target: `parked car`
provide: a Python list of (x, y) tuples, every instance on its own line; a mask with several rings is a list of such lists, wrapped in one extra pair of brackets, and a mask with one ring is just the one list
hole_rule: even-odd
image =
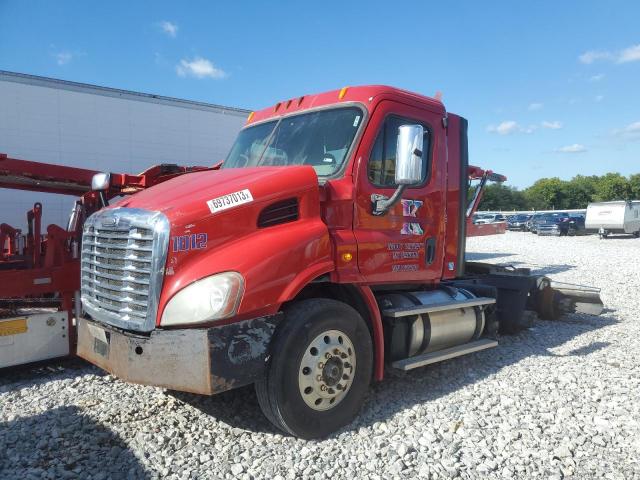
[(531, 216), (531, 218), (527, 221), (526, 226), (526, 230), (535, 233), (535, 225), (540, 219), (544, 214), (545, 213), (536, 213)]
[(500, 222), (504, 222), (506, 219), (504, 215), (500, 214), (479, 214), (474, 217), (473, 224), (484, 224)]
[(539, 235), (572, 236), (585, 232), (585, 223), (584, 216), (580, 215), (558, 214), (554, 213), (542, 216), (540, 220), (537, 222), (536, 233)]
[(536, 234), (540, 233), (540, 227), (544, 225), (545, 234), (549, 229), (549, 227), (556, 225), (564, 219), (568, 218), (569, 216), (568, 212), (549, 212), (547, 213), (543, 213), (532, 222), (531, 227), (531, 231)]
[(526, 231), (527, 227), (527, 223), (532, 216), (527, 214), (517, 214), (507, 218), (507, 229), (510, 230), (522, 231)]
[(609, 202), (601, 202), (588, 204), (586, 218), (586, 228), (590, 230), (597, 231), (601, 239), (613, 233), (625, 233), (640, 237), (640, 201), (613, 201)]

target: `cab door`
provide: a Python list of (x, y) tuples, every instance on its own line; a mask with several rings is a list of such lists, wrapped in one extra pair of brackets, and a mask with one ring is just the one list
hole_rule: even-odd
[[(409, 281), (422, 281), (428, 283), (441, 278), (444, 247), (445, 215), (445, 183), (446, 139), (442, 120), (444, 113), (387, 100), (380, 103), (374, 111), (356, 157), (357, 165), (355, 182), (356, 196), (354, 219), (354, 229), (358, 250), (358, 266), (365, 283), (397, 283)], [(372, 195), (381, 194), (390, 198), (395, 190), (395, 158), (398, 127), (407, 124), (421, 124), (425, 131), (423, 150), (423, 182), (416, 186), (406, 188), (400, 200), (383, 215), (373, 215)]]

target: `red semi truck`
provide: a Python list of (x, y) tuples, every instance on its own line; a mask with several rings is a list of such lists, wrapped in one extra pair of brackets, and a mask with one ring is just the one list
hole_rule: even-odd
[[(209, 171), (188, 173), (125, 198), (92, 215), (85, 223), (82, 241), (82, 300), (84, 315), (78, 322), (78, 355), (127, 381), (210, 395), (254, 383), (261, 408), (272, 423), (284, 431), (303, 438), (322, 437), (349, 423), (357, 414), (371, 380), (382, 380), (385, 367), (406, 370), (496, 346), (498, 331), (513, 332), (529, 326), (534, 311), (543, 318), (556, 318), (566, 312), (600, 313), (602, 306), (596, 289), (554, 285), (550, 279), (525, 270), (465, 262), (465, 230), (474, 199), (468, 199), (467, 120), (446, 111), (441, 101), (386, 86), (363, 86), (298, 97), (251, 114), (224, 162)], [(96, 181), (108, 188), (108, 175)]]

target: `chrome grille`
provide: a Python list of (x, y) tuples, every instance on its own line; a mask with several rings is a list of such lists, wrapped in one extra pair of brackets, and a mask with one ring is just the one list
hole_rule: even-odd
[(82, 302), (85, 309), (95, 320), (128, 329), (142, 331), (151, 331), (154, 327), (168, 245), (169, 225), (167, 218), (162, 213), (135, 209), (120, 208), (100, 211), (90, 217), (85, 223), (82, 242), (81, 275)]

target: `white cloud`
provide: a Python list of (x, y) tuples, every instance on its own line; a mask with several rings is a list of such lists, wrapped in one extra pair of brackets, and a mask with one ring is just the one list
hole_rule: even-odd
[(530, 111), (535, 111), (539, 110), (543, 108), (543, 104), (541, 103), (534, 102), (529, 104), (528, 109)]
[(194, 77), (199, 79), (206, 78), (221, 79), (226, 77), (227, 73), (223, 70), (216, 67), (210, 60), (200, 57), (196, 57), (191, 60), (182, 59), (178, 65), (176, 65), (176, 73), (182, 77)]
[(73, 58), (74, 55), (70, 52), (66, 51), (62, 51), (55, 54), (54, 55), (57, 64), (60, 66), (70, 63)]
[(621, 51), (618, 56), (617, 61), (619, 63), (624, 63), (636, 61), (640, 61), (640, 44), (636, 45), (633, 45)]
[(596, 102), (601, 102), (604, 98), (604, 96), (602, 95), (598, 95), (594, 98)]
[(576, 144), (569, 145), (556, 149), (556, 152), (561, 153), (582, 153), (587, 151), (587, 149), (584, 145), (575, 143)]
[(579, 61), (585, 64), (591, 64), (597, 61), (604, 60), (612, 61), (616, 63), (627, 63), (636, 61), (640, 61), (640, 44), (636, 44), (615, 52), (603, 50), (594, 50), (585, 52), (578, 57)]
[(508, 135), (520, 131), (519, 125), (514, 121), (505, 121), (496, 126), (492, 125), (487, 126), (487, 131), (499, 134), (500, 135)]
[(598, 82), (604, 78), (605, 76), (605, 74), (601, 74), (594, 75), (589, 78), (589, 81), (592, 82)]
[(547, 121), (542, 121), (540, 125), (544, 128), (551, 129), (559, 129), (563, 128), (563, 124), (559, 121), (551, 121), (553, 122)]
[(562, 123), (558, 122), (542, 122), (540, 126), (539, 125), (533, 124), (526, 126), (521, 125), (517, 122), (509, 119), (508, 121), (504, 121), (497, 125), (490, 124), (492, 125), (487, 126), (486, 130), (492, 133), (496, 133), (500, 135), (509, 135), (515, 133), (520, 133), (531, 134), (541, 127), (555, 129), (562, 128)]
[(625, 131), (627, 132), (640, 133), (640, 120), (639, 122), (635, 122), (625, 127)]
[(179, 28), (176, 24), (169, 21), (162, 21), (159, 25), (163, 32), (169, 36), (169, 37), (174, 38), (178, 35), (177, 34)]
[(605, 51), (587, 51), (578, 57), (580, 61), (585, 64), (591, 64), (598, 60), (611, 59), (613, 55), (609, 52)]
[(625, 140), (632, 140), (630, 141), (640, 140), (640, 121), (632, 123), (621, 129), (612, 131), (614, 135), (621, 138)]

